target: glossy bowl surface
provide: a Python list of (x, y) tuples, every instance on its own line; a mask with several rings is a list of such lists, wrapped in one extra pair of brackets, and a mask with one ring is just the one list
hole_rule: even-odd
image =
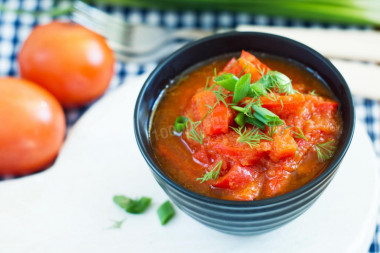
[[(329, 184), (336, 172), (351, 142), (354, 130), (355, 118), (352, 97), (349, 89), (344, 79), (331, 62), (312, 49), (302, 44), (284, 37), (264, 33), (244, 32), (232, 32), (211, 36), (191, 43), (175, 52), (160, 64), (156, 68), (150, 75), (143, 86), (136, 101), (134, 118), (135, 136), (141, 152), (151, 169), (156, 180), (169, 197), (179, 208), (192, 217), (205, 225), (222, 232), (237, 235), (247, 235), (263, 233), (274, 229), (296, 218), (311, 206)], [(326, 82), (331, 90), (339, 101), (343, 122), (343, 129), (341, 140), (329, 165), (317, 178), (298, 189), (280, 196), (256, 201), (233, 201), (217, 199), (201, 195), (187, 189), (177, 183), (165, 174), (156, 161), (149, 139), (149, 124), (155, 103), (161, 92), (175, 77), (191, 67), (206, 60), (225, 54), (239, 52), (243, 50), (267, 53), (294, 60), (317, 72)]]

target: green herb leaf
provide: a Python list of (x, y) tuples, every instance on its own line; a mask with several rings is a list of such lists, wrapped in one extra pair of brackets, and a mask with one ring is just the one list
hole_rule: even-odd
[(239, 135), (238, 142), (243, 143), (245, 143), (249, 145), (251, 149), (258, 146), (261, 140), (265, 140), (272, 141), (274, 140), (270, 137), (261, 132), (258, 128), (253, 128), (250, 130), (248, 132), (246, 127), (244, 127), (244, 131), (243, 132), (243, 127), (237, 128), (230, 127)]
[(245, 116), (243, 112), (239, 112), (235, 118), (234, 121), (241, 127), (243, 127), (245, 123), (245, 119), (244, 121)]
[(276, 126), (269, 126), (268, 133), (269, 136), (272, 137), (277, 133), (278, 129)]
[(149, 207), (151, 202), (151, 198), (145, 197), (141, 197), (140, 199), (136, 199), (136, 200), (126, 197), (122, 195), (115, 195), (113, 199), (115, 203), (125, 210), (129, 213), (138, 214), (142, 213)]
[(305, 136), (302, 130), (298, 127), (296, 127), (298, 130), (298, 132), (292, 131), (293, 135), (294, 133), (294, 138), (303, 139), (307, 141), (308, 141), (307, 137)]
[(124, 219), (119, 221), (113, 220), (111, 220), (115, 223), (113, 225), (108, 228), (120, 229), (122, 225), (125, 221), (127, 219)]
[(264, 130), (265, 130), (265, 124), (258, 120), (253, 116), (246, 116), (244, 119), (245, 123), (247, 123), (259, 128), (259, 129)]
[(311, 95), (317, 96), (318, 95), (315, 90), (312, 91), (308, 93)]
[(255, 112), (254, 113), (255, 118), (257, 119), (266, 125), (271, 126), (279, 126), (284, 124), (284, 121), (280, 119), (277, 115), (270, 111), (265, 108), (257, 106), (258, 105), (252, 105), (252, 109), (253, 108)]
[(227, 108), (228, 106), (228, 105), (226, 101), (225, 102), (225, 98), (227, 98), (227, 94), (224, 93), (220, 87), (219, 88), (218, 90), (212, 90), (212, 91), (215, 95), (217, 99), (217, 100), (216, 104), (212, 107), (212, 111), (218, 103), (219, 105), (221, 101)]
[(290, 95), (295, 94), (295, 90), (293, 89), (291, 81), (287, 76), (282, 73), (275, 71), (273, 71), (273, 76), (271, 77), (275, 80), (276, 84), (277, 91), (280, 93), (284, 93), (288, 95)]
[(165, 202), (158, 208), (157, 213), (159, 217), (162, 226), (163, 225), (167, 224), (167, 222), (175, 215), (175, 211), (173, 206), (169, 200)]
[(174, 125), (174, 130), (179, 133), (185, 130), (186, 128), (188, 119), (187, 118), (183, 116), (180, 116), (176, 118)]
[(187, 134), (187, 137), (193, 140), (199, 142), (197, 143), (203, 144), (203, 134), (201, 130), (199, 130), (199, 132), (196, 130), (197, 128), (201, 123), (201, 121), (194, 122), (190, 119), (188, 119), (188, 121), (190, 125), (189, 130)]
[[(252, 85), (254, 88), (255, 86), (262, 87), (268, 91), (272, 89), (279, 93), (284, 93), (288, 95), (294, 94), (296, 93), (292, 86), (291, 80), (285, 75), (284, 74), (277, 71), (268, 71), (267, 73), (260, 78), (257, 82)], [(262, 95), (266, 94), (261, 91)]]
[(236, 84), (235, 86), (233, 98), (233, 103), (237, 104), (240, 101), (247, 96), (248, 92), (250, 88), (251, 74), (249, 73), (244, 75), (243, 75)]
[(215, 78), (214, 77), (214, 82), (222, 87), (227, 90), (232, 92), (235, 90), (235, 86), (239, 79), (234, 75), (230, 73), (225, 73)]
[(319, 162), (324, 162), (332, 157), (335, 151), (336, 147), (333, 145), (334, 141), (335, 140), (331, 140), (324, 143), (317, 144), (315, 147), (316, 149)]
[(202, 183), (209, 180), (216, 180), (218, 178), (220, 171), (221, 167), (223, 163), (222, 161), (219, 161), (214, 168), (210, 171), (204, 174), (205, 175), (201, 178), (198, 178), (195, 180), (200, 181), (202, 181), (199, 183)]
[(247, 96), (252, 97), (259, 97), (263, 95), (267, 94), (267, 92), (263, 82), (261, 81), (260, 81), (261, 79), (258, 82), (254, 83), (251, 85), (250, 86), (249, 92), (248, 92)]

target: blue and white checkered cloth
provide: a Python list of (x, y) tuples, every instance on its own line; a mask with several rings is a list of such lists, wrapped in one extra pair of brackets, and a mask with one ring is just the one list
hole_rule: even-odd
[[(240, 24), (255, 24), (266, 25), (320, 27), (331, 27), (344, 29), (348, 27), (330, 24), (325, 24), (310, 22), (304, 22), (300, 20), (285, 19), (280, 17), (272, 18), (261, 15), (251, 15), (243, 13), (216, 12), (170, 11), (162, 11), (151, 9), (138, 9), (116, 8), (105, 7), (99, 6), (109, 12), (122, 17), (131, 22), (138, 22), (161, 26), (169, 28), (194, 27), (206, 29), (225, 28), (232, 28)], [(37, 17), (29, 13), (18, 14), (8, 11), (6, 12), (0, 12), (0, 76), (18, 76), (17, 54), (23, 42), (27, 37), (35, 25), (47, 23), (53, 19), (47, 14), (43, 14)], [(367, 128), (367, 131), (373, 143), (378, 158), (380, 158), (380, 107), (377, 101), (355, 97), (355, 106), (358, 120), (364, 122)], [(152, 63), (140, 65), (133, 63), (125, 63), (117, 62), (115, 69), (116, 73), (112, 81), (109, 89), (111, 90), (124, 83), (126, 77), (137, 76), (151, 71), (155, 67), (156, 63)], [(30, 11), (46, 11), (51, 9), (53, 5), (54, 0), (0, 0), (0, 4), (6, 8), (11, 10), (18, 9)], [(69, 110), (65, 111), (68, 128), (72, 126), (87, 108), (83, 108), (75, 110)], [(379, 242), (380, 238), (379, 227), (380, 221), (378, 218), (378, 223), (369, 252), (374, 253), (380, 253), (380, 247)], [(66, 1), (60, 1), (60, 7), (64, 8), (69, 6), (70, 2)], [(350, 28), (364, 29), (369, 27), (349, 27)], [(70, 17), (66, 16), (59, 19), (67, 19)]]

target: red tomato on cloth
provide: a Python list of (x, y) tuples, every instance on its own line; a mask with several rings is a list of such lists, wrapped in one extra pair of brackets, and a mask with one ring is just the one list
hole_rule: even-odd
[(58, 101), (47, 91), (35, 84), (25, 80), (14, 78), (0, 78), (0, 176), (28, 174), (42, 169), (49, 165), (54, 160), (58, 153), (63, 142), (66, 129), (64, 113)]
[(107, 88), (113, 75), (114, 61), (113, 52), (106, 43), (105, 39), (99, 35), (77, 24), (59, 22), (55, 21), (46, 25), (39, 26), (34, 29), (23, 45), (19, 53), (18, 58), (21, 76), (26, 79), (30, 80), (45, 88), (55, 96), (64, 107), (76, 107), (86, 105), (102, 95)]

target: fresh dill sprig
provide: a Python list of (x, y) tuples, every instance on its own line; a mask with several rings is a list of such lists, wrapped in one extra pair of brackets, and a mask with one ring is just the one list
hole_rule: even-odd
[(243, 132), (243, 127), (236, 128), (232, 127), (229, 127), (232, 129), (239, 135), (238, 142), (243, 143), (245, 143), (249, 145), (251, 149), (258, 146), (261, 140), (266, 140), (273, 141), (273, 139), (269, 136), (268, 136), (263, 133), (257, 128), (252, 128), (249, 132), (245, 126)]
[(268, 92), (271, 94), (264, 94), (264, 96), (273, 102), (276, 102), (278, 99), (278, 97), (274, 94), (272, 90), (268, 90)]
[(248, 66), (248, 64), (245, 65), (245, 66), (238, 75), (237, 77), (240, 78), (247, 68)]
[(318, 95), (315, 90), (312, 91), (308, 93), (311, 95), (317, 96)]
[(335, 151), (336, 147), (333, 145), (334, 141), (335, 140), (331, 140), (324, 143), (317, 144), (315, 147), (316, 149), (319, 162), (324, 162), (332, 157)]
[(215, 109), (215, 106), (221, 102), (227, 107), (228, 107), (228, 105), (226, 101), (225, 102), (225, 97), (226, 99), (228, 95), (223, 92), (221, 87), (220, 86), (218, 90), (212, 90), (212, 91), (215, 95), (217, 99), (217, 101), (215, 105), (214, 106)]
[(284, 132), (285, 130), (289, 128), (292, 128), (294, 126), (287, 126), (283, 128), (280, 134), (280, 137)]
[(190, 126), (188, 130), (187, 136), (188, 138), (198, 142), (198, 143), (203, 144), (203, 135), (202, 130), (199, 130), (199, 132), (196, 130), (201, 123), (201, 121), (198, 121), (194, 122), (190, 119), (188, 119), (189, 124)]
[(203, 89), (208, 90), (210, 90), (212, 88), (210, 87), (209, 86), (210, 77), (208, 76), (206, 80), (205, 88)]
[(113, 229), (120, 229), (122, 225), (125, 221), (127, 219), (124, 219), (119, 221), (115, 220), (111, 220), (113, 223), (113, 225), (108, 228)]
[(220, 172), (221, 166), (222, 168), (223, 161), (219, 161), (214, 168), (210, 171), (206, 173), (205, 173), (203, 177), (195, 179), (198, 181), (202, 181), (199, 183), (202, 183), (209, 180), (216, 180), (218, 177)]
[(308, 139), (304, 134), (302, 130), (298, 127), (296, 127), (298, 130), (298, 132), (292, 131), (293, 135), (294, 133), (294, 138), (303, 139), (307, 141), (308, 141)]
[(268, 136), (272, 137), (277, 133), (278, 129), (276, 126), (269, 126), (268, 132)]

